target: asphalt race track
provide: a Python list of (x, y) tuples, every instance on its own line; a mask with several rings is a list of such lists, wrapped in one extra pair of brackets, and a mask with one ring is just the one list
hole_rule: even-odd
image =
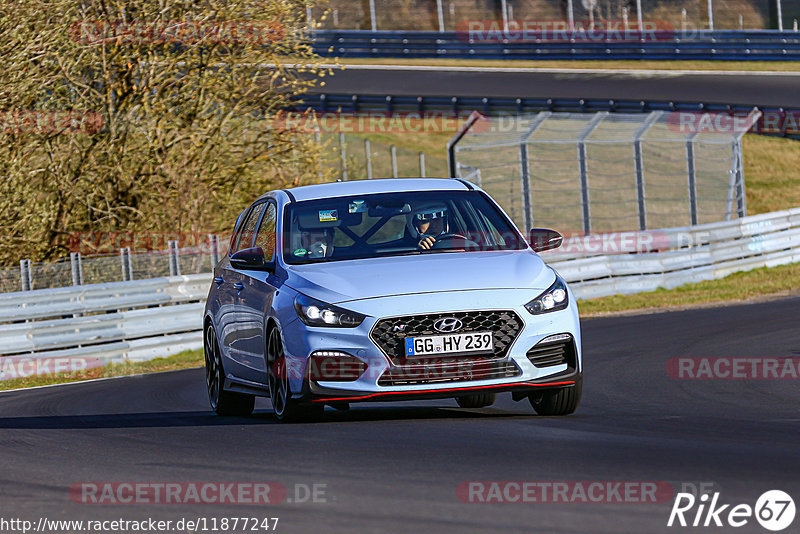
[(400, 67), (378, 68), (366, 66), (350, 66), (324, 78), (325, 85), (316, 88), (316, 93), (410, 96), (438, 96), (528, 98), (603, 99), (701, 102), (770, 107), (800, 107), (800, 73), (707, 73), (636, 71), (624, 72), (602, 71), (583, 72), (566, 69), (559, 71), (512, 70), (458, 69)]
[[(673, 495), (656, 503), (468, 503), (456, 496), (459, 483), (470, 481), (656, 481), (678, 490), (685, 484), (710, 484), (725, 503), (754, 505), (761, 492), (775, 488), (800, 497), (800, 393), (797, 380), (680, 380), (667, 376), (667, 361), (676, 357), (800, 357), (799, 297), (770, 302), (708, 309), (587, 320), (583, 323), (586, 382), (582, 404), (575, 415), (562, 418), (535, 417), (527, 402), (514, 403), (506, 393), (491, 409), (461, 410), (451, 400), (355, 405), (348, 413), (327, 409), (323, 422), (282, 426), (273, 422), (267, 401), (260, 401), (252, 418), (219, 418), (208, 409), (203, 372), (198, 369), (0, 394), (0, 477), (4, 491), (0, 505), (1, 517), (83, 519), (251, 516), (280, 518), (278, 532), (585, 532), (630, 533), (699, 531), (666, 526)], [(67, 495), (70, 485), (91, 481), (186, 482), (280, 482), (295, 501), (296, 485), (324, 484), (324, 502), (286, 502), (270, 506), (222, 505), (94, 505), (73, 503)], [(737, 532), (765, 532), (752, 520)]]

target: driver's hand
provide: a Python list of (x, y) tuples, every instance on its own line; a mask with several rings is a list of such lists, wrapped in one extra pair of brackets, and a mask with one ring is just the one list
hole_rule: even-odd
[(433, 236), (429, 236), (419, 241), (418, 246), (420, 249), (424, 250), (428, 250), (432, 248), (436, 240)]

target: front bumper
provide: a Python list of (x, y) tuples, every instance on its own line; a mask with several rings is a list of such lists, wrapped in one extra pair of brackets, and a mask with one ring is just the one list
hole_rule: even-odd
[[(309, 327), (297, 319), (283, 325), (282, 330), (292, 389), (294, 396), (317, 402), (396, 400), (455, 397), (483, 391), (502, 392), (529, 392), (545, 388), (573, 387), (580, 379), (582, 370), (580, 329), (577, 308), (570, 292), (570, 306), (563, 310), (534, 316), (524, 309), (524, 303), (537, 296), (536, 291), (514, 290), (486, 290), (484, 291), (441, 294), (438, 298), (432, 295), (391, 297), (364, 301), (364, 307), (357, 302), (340, 304), (369, 317), (358, 328), (337, 328)], [(397, 385), (384, 379), (389, 373), (399, 369), (398, 362), (376, 345), (370, 334), (377, 322), (388, 317), (380, 313), (386, 310), (398, 311), (396, 315), (454, 313), (470, 311), (503, 310), (513, 311), (522, 323), (521, 328), (500, 359), (494, 360), (516, 370), (513, 374), (494, 375), (483, 373), (450, 381), (442, 379)], [(367, 370), (356, 381), (308, 381), (308, 359), (313, 352), (333, 350), (344, 352), (366, 362)], [(555, 334), (569, 334), (574, 350), (569, 363), (535, 365), (527, 352), (543, 340)]]
[(496, 393), (509, 392), (526, 395), (535, 391), (550, 390), (578, 386), (582, 381), (582, 373), (575, 370), (569, 370), (546, 377), (522, 382), (500, 383), (496, 384), (474, 385), (465, 384), (448, 387), (431, 387), (427, 389), (383, 391), (368, 393), (361, 391), (335, 389), (323, 387), (312, 381), (305, 396), (306, 400), (315, 403), (348, 402), (375, 402), (421, 400), (449, 398), (479, 393)]

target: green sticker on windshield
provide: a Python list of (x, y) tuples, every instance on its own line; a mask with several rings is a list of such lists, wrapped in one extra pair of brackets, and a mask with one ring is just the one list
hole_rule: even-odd
[(307, 250), (303, 248), (299, 248), (301, 249), (297, 249), (292, 253), (296, 256), (303, 256), (307, 254)]

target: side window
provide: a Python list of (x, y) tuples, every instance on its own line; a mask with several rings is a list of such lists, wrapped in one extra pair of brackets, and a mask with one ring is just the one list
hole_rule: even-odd
[(257, 205), (251, 210), (243, 224), (235, 247), (232, 251), (232, 253), (249, 247), (256, 228), (257, 223), (266, 203), (262, 203)]
[(275, 251), (276, 233), (276, 205), (269, 201), (266, 205), (266, 210), (257, 234), (254, 246), (263, 248), (265, 259), (267, 261), (272, 260)]

